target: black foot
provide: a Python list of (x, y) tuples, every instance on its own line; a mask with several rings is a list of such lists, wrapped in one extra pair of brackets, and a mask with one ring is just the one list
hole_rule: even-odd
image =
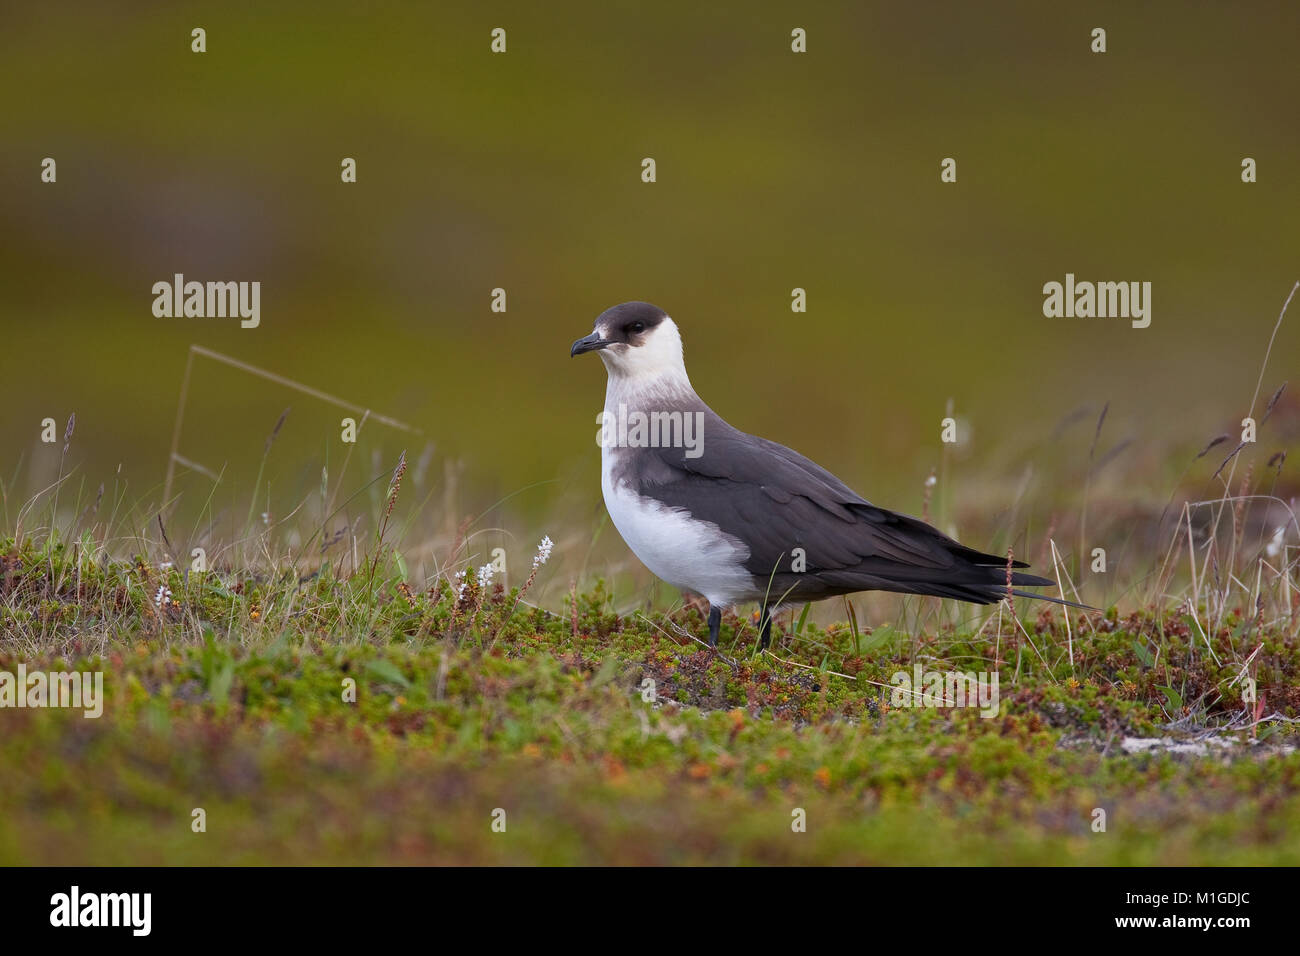
[(709, 646), (716, 649), (718, 639), (722, 614), (721, 609), (711, 605), (708, 618), (709, 630)]
[(760, 635), (760, 649), (766, 649), (770, 646), (770, 641), (772, 625), (772, 620), (768, 606), (763, 606), (760, 617), (761, 630)]

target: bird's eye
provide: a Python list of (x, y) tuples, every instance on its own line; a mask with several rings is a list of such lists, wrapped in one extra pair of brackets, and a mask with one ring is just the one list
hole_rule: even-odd
[(628, 331), (633, 334), (640, 334), (645, 330), (645, 326), (643, 322), (639, 321), (634, 321), (627, 328)]

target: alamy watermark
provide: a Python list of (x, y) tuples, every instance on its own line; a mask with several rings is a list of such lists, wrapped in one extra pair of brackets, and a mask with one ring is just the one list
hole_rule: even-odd
[(911, 672), (897, 671), (890, 677), (894, 688), (890, 691), (889, 702), (891, 707), (965, 707), (978, 708), (982, 718), (994, 718), (1000, 713), (999, 672), (967, 672), (924, 670), (920, 663), (915, 663)]
[(182, 317), (213, 318), (239, 317), (242, 328), (256, 328), (260, 323), (260, 281), (185, 281), (184, 275), (177, 273), (170, 282), (165, 280), (154, 283), (152, 290), (155, 297), (152, 309), (155, 317)]
[(52, 707), (82, 709), (84, 717), (94, 719), (103, 714), (103, 672), (28, 671), (25, 664), (19, 663), (16, 673), (0, 670), (0, 708), (45, 708)]
[(49, 921), (52, 927), (119, 927), (131, 929), (134, 936), (148, 936), (151, 931), (151, 893), (145, 892), (102, 893), (82, 892), (79, 886), (73, 884), (68, 893), (56, 893), (50, 898), (51, 911)]
[(1043, 285), (1044, 302), (1043, 313), (1045, 317), (1128, 318), (1133, 328), (1147, 328), (1151, 322), (1151, 282), (1095, 282), (1088, 281), (1076, 282), (1074, 273), (1066, 273), (1065, 282), (1050, 281)]
[(601, 427), (596, 436), (600, 448), (615, 447), (684, 448), (686, 458), (699, 458), (703, 455), (704, 412), (628, 410), (626, 403), (620, 403), (616, 412), (605, 410), (598, 414), (596, 420)]

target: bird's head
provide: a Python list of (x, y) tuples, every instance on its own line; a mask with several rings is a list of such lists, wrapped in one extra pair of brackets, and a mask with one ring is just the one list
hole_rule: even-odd
[(636, 301), (621, 304), (608, 309), (595, 320), (593, 333), (573, 342), (571, 356), (598, 350), (611, 379), (639, 379), (648, 382), (666, 377), (670, 379), (685, 378), (682, 341), (676, 324), (663, 310), (649, 303)]

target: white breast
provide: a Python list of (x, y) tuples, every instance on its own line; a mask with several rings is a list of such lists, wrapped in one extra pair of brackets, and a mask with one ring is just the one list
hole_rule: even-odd
[(754, 600), (756, 595), (752, 576), (743, 566), (750, 553), (744, 544), (721, 530), (715, 523), (692, 519), (684, 510), (666, 507), (657, 501), (637, 494), (623, 481), (615, 486), (612, 479), (613, 465), (619, 455), (627, 451), (616, 448), (602, 448), (602, 488), (605, 504), (615, 526), (625, 541), (641, 562), (658, 577), (675, 586), (702, 594), (713, 606), (728, 607), (743, 601)]

